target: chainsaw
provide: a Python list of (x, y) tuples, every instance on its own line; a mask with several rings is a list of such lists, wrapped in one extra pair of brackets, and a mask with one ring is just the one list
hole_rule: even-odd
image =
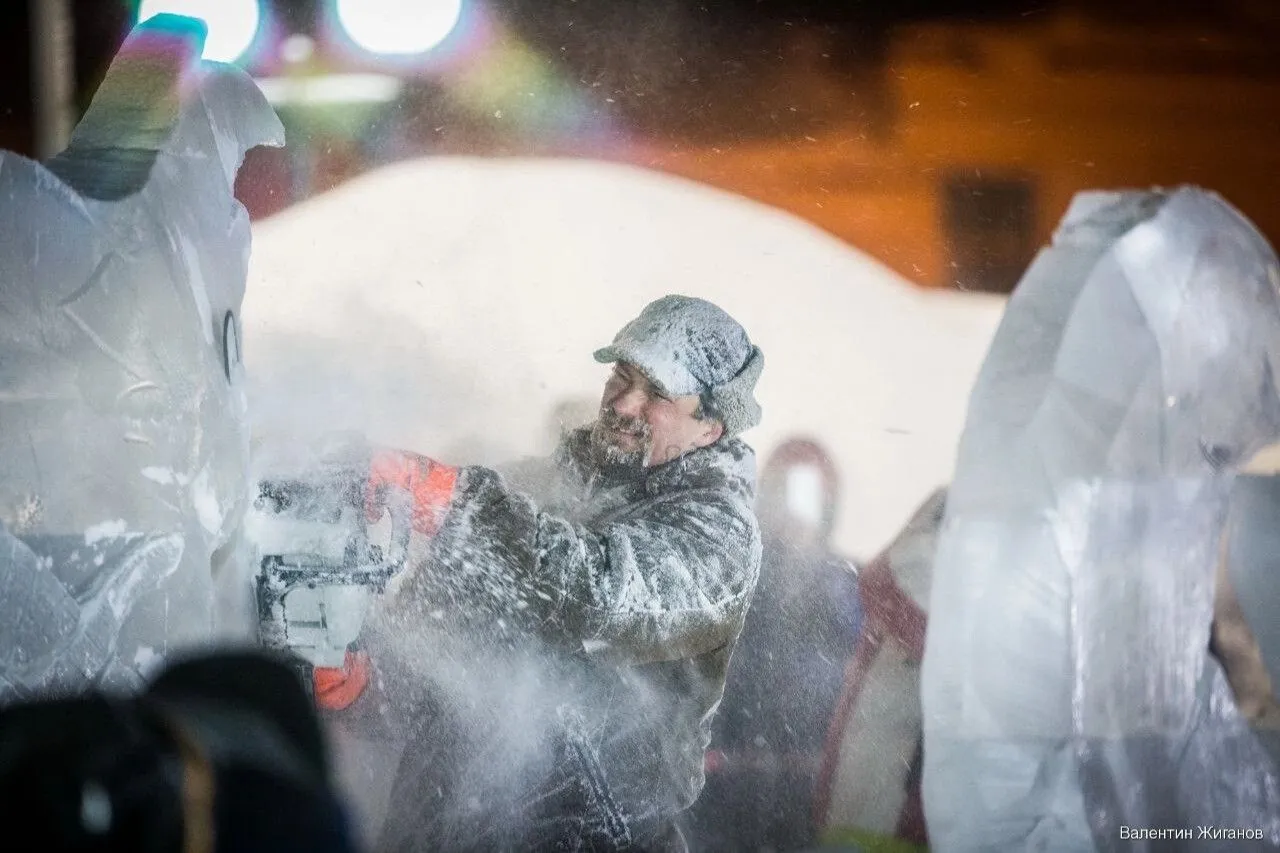
[(403, 568), (408, 541), (408, 525), (398, 521), (408, 516), (396, 506), (388, 506), (389, 514), (377, 526), (367, 524), (363, 502), (367, 466), (319, 465), (300, 477), (273, 477), (260, 480), (248, 525), (259, 556), (256, 583), (256, 604), (260, 644), (292, 656), (305, 687), (311, 689), (315, 667), (342, 667), (347, 652), (356, 649), (365, 618), (374, 599)]

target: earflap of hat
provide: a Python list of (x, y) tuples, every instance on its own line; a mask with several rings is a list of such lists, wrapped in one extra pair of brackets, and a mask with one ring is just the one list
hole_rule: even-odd
[(762, 410), (754, 395), (754, 388), (763, 370), (764, 360), (762, 351), (753, 345), (751, 353), (744, 366), (734, 378), (711, 391), (712, 402), (721, 415), (727, 436), (736, 435), (758, 424), (762, 416)]

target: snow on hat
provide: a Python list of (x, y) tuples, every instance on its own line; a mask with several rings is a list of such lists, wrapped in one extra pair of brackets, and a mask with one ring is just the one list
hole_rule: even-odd
[(666, 395), (673, 396), (705, 395), (720, 415), (727, 435), (735, 435), (759, 423), (762, 411), (754, 396), (754, 388), (763, 367), (763, 354), (749, 339), (744, 328), (721, 308), (706, 300), (678, 295), (667, 295), (647, 305), (638, 316), (619, 331), (610, 345), (595, 351), (594, 358), (601, 363), (623, 361), (635, 366)]

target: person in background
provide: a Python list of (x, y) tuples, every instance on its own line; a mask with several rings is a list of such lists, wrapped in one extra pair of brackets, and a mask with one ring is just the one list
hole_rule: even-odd
[(928, 596), (938, 538), (946, 510), (948, 486), (940, 486), (931, 493), (887, 546), (859, 571), (859, 593), (865, 617), (830, 728), (815, 796), (814, 816), (824, 848), (907, 851), (924, 851), (929, 848), (921, 796), (923, 749), (923, 721), (920, 704), (920, 670), (929, 615)]
[(833, 551), (830, 542), (838, 500), (838, 479), (833, 462), (820, 444), (798, 437), (784, 442), (771, 456), (762, 473), (758, 506), (764, 548), (758, 589), (730, 665), (724, 698), (714, 726), (711, 750), (707, 756), (707, 786), (688, 817), (692, 848), (699, 851), (798, 850), (814, 842), (816, 834), (812, 819), (814, 790), (828, 728), (841, 690), (845, 669), (861, 631), (862, 617), (856, 564)]

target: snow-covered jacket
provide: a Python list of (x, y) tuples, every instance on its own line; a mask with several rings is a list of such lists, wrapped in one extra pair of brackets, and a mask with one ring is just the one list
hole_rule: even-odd
[[(384, 634), (417, 662), (406, 666), (467, 697), (488, 713), (510, 716), (515, 726), (561, 730), (568, 724), (598, 765), (612, 799), (629, 819), (668, 815), (688, 806), (699, 792), (711, 718), (722, 695), (728, 663), (756, 585), (762, 550), (754, 509), (755, 453), (739, 439), (729, 438), (627, 477), (606, 474), (591, 463), (585, 430), (569, 434), (553, 457), (521, 463), (501, 473), (482, 467), (463, 468), (443, 525), (390, 598), (382, 621)], [(415, 648), (411, 635), (430, 636)]]

